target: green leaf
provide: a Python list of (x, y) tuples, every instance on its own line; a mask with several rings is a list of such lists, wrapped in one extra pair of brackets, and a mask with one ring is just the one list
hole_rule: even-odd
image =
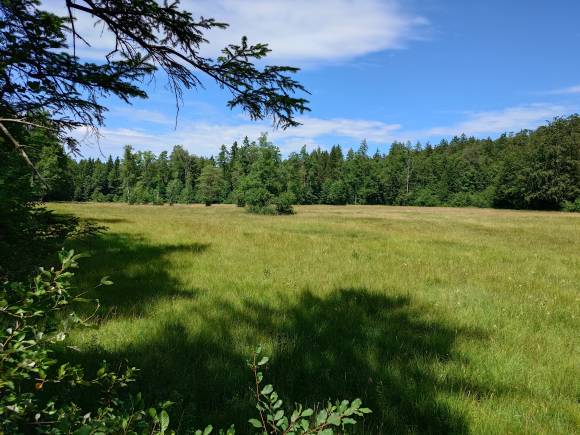
[(328, 418), (328, 414), (326, 410), (321, 410), (318, 414), (316, 420), (317, 425), (319, 425), (325, 422), (326, 422), (327, 418)]
[(262, 426), (261, 422), (254, 418), (251, 419), (247, 421), (254, 427), (257, 428), (261, 428)]
[(213, 427), (212, 425), (208, 425), (204, 430), (203, 435), (208, 435), (213, 431)]
[(162, 410), (160, 414), (160, 422), (161, 432), (165, 432), (167, 429), (169, 425), (169, 417), (168, 413), (164, 410)]
[(78, 297), (74, 299), (74, 303), (75, 302), (85, 303), (92, 302), (92, 300), (87, 298)]
[(90, 435), (92, 431), (92, 430), (91, 426), (87, 425), (85, 425), (81, 427), (74, 432), (74, 435)]
[(314, 411), (312, 409), (308, 408), (304, 410), (301, 415), (303, 417), (309, 417), (313, 415)]
[(100, 284), (103, 285), (108, 286), (113, 284), (113, 282), (108, 279), (109, 277), (110, 276), (106, 276), (102, 278), (101, 277)]
[(284, 430), (286, 430), (288, 428), (289, 424), (288, 418), (285, 416), (284, 416), (276, 422), (276, 426), (281, 428)]
[(258, 366), (261, 366), (266, 364), (267, 362), (268, 364), (269, 358), (265, 356), (258, 362)]
[(266, 395), (270, 394), (273, 390), (273, 386), (270, 384), (268, 384), (262, 389), (261, 394)]
[(333, 413), (328, 417), (327, 422), (329, 424), (333, 424), (331, 425), (339, 426), (341, 423), (341, 419), (339, 415), (335, 413)]

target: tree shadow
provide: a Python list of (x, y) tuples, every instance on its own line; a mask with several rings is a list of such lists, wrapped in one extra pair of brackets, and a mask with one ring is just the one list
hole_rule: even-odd
[[(140, 368), (138, 388), (151, 403), (169, 399), (176, 402), (172, 412), (173, 422), (179, 422), (182, 430), (212, 423), (216, 427), (227, 427), (233, 423), (241, 434), (249, 430), (247, 420), (256, 414), (250, 389), (252, 381), (247, 362), (257, 344), (262, 343), (272, 356), (266, 375), (268, 381), (273, 383), (286, 404), (300, 402), (311, 406), (328, 400), (361, 398), (374, 412), (356, 427), (356, 433), (469, 433), (465, 417), (445, 404), (442, 396), (459, 391), (481, 396), (489, 393), (489, 387), (476, 385), (465, 379), (437, 379), (433, 366), (462, 358), (453, 349), (458, 337), (480, 340), (484, 338), (480, 332), (450, 327), (433, 320), (425, 320), (425, 313), (407, 297), (391, 297), (362, 288), (345, 288), (320, 296), (306, 289), (296, 298), (281, 296), (265, 302), (247, 298), (240, 304), (216, 299), (217, 309), (195, 308), (187, 315), (196, 318), (204, 326), (193, 334), (184, 321), (174, 319), (155, 329), (155, 334), (120, 351), (110, 352), (94, 347), (76, 356), (87, 366), (96, 368), (96, 362), (105, 359), (115, 364), (126, 361)], [(124, 289), (122, 296), (114, 299), (119, 315), (127, 311), (124, 302), (134, 311), (149, 303), (126, 286), (131, 283), (138, 288), (139, 279), (152, 278), (131, 276), (116, 279)], [(145, 259), (164, 251), (158, 247), (132, 258)], [(174, 282), (164, 280), (164, 294), (175, 294)]]
[(125, 218), (115, 218), (99, 217), (97, 218), (84, 218), (83, 221), (90, 222), (96, 224), (105, 224), (124, 223), (129, 223), (133, 222)]
[[(321, 297), (306, 289), (295, 302), (283, 296), (271, 303), (247, 300), (240, 306), (221, 301), (219, 316), (200, 311), (208, 331), (220, 331), (218, 344), (226, 345), (234, 340), (231, 333), (223, 327), (233, 322), (238, 330), (247, 330), (251, 336), (245, 338), (248, 345), (258, 339), (272, 350), (272, 357), (268, 372), (268, 379), (287, 403), (301, 402), (312, 406), (328, 400), (361, 398), (374, 412), (355, 428), (361, 433), (469, 433), (465, 417), (445, 406), (442, 395), (460, 391), (471, 391), (480, 396), (490, 394), (489, 388), (463, 379), (438, 380), (433, 369), (435, 364), (443, 364), (462, 357), (454, 351), (454, 342), (459, 337), (478, 340), (485, 338), (480, 331), (449, 327), (437, 322), (424, 320), (424, 313), (406, 297), (390, 297), (361, 288), (343, 288)], [(209, 396), (211, 405), (204, 412), (224, 425), (229, 422), (213, 408), (235, 391), (239, 395), (244, 391), (237, 378), (248, 379), (229, 363), (224, 361), (222, 373), (203, 373), (220, 380), (214, 385), (205, 385), (197, 394), (198, 406)], [(236, 419), (237, 427), (246, 429), (245, 420)], [(216, 355), (225, 355), (223, 347)], [(222, 405), (223, 413), (228, 408)]]
[[(176, 403), (172, 411), (172, 422), (179, 422), (182, 430), (212, 423), (216, 427), (228, 427), (233, 423), (241, 434), (249, 430), (247, 419), (256, 415), (251, 390), (252, 379), (247, 364), (255, 347), (261, 343), (272, 357), (265, 375), (288, 405), (298, 402), (311, 406), (328, 400), (361, 398), (374, 412), (355, 427), (357, 433), (443, 433), (464, 434), (469, 432), (465, 416), (446, 405), (445, 397), (466, 393), (475, 398), (502, 394), (504, 387), (475, 384), (465, 377), (437, 376), (446, 365), (458, 361), (466, 365), (470, 363), (454, 349), (457, 340), (486, 340), (481, 331), (457, 327), (441, 319), (431, 306), (419, 306), (412, 298), (388, 296), (389, 290), (374, 291), (364, 288), (342, 288), (319, 294), (307, 289), (297, 293), (267, 295), (257, 301), (254, 295), (237, 295), (236, 301), (211, 295), (211, 302), (188, 304), (187, 319), (175, 317), (157, 322), (154, 328), (148, 328), (147, 335), (119, 350), (107, 351), (94, 345), (66, 358), (82, 363), (90, 372), (104, 358), (113, 364), (128, 363), (140, 369), (136, 391), (141, 391), (150, 404), (170, 399)], [(171, 275), (171, 255), (202, 255), (210, 246), (201, 244), (153, 245), (146, 239), (126, 234), (107, 234), (85, 243), (77, 241), (77, 249), (91, 251), (92, 257), (85, 260), (79, 273), (80, 284), (98, 282), (103, 275), (110, 275), (115, 285), (95, 290), (107, 315), (100, 318), (102, 324), (119, 317), (136, 316), (145, 319), (154, 312), (147, 310), (160, 298), (195, 298), (197, 293), (208, 290), (185, 288)]]
[[(144, 238), (128, 234), (107, 234), (89, 239), (74, 240), (68, 244), (68, 248), (72, 248), (79, 252), (88, 254), (88, 258), (83, 259), (76, 284), (80, 290), (90, 289), (89, 296), (99, 299), (102, 305), (99, 315), (100, 318), (111, 316), (142, 316), (157, 299), (177, 297), (195, 298), (199, 289), (183, 288), (175, 278), (169, 273), (171, 264), (170, 256), (177, 253), (181, 256), (190, 255), (194, 256), (202, 254), (211, 245), (199, 243), (156, 245)], [(105, 275), (114, 283), (114, 285), (95, 287)]]

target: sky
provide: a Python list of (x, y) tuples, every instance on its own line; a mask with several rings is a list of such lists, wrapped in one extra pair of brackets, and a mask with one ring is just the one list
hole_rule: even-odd
[[(285, 130), (274, 130), (270, 121), (252, 122), (238, 110), (231, 111), (226, 106), (229, 95), (201, 76), (207, 88), (186, 92), (176, 121), (175, 101), (162, 75), (146, 88), (150, 98), (128, 105), (114, 99), (105, 102), (110, 109), (98, 140), (80, 129), (74, 133), (83, 141), (82, 156), (121, 155), (124, 144), (158, 153), (179, 144), (196, 154), (208, 156), (217, 153), (221, 144), (229, 144), (246, 136), (253, 140), (264, 131), (285, 155), (304, 146), (328, 148), (335, 144), (354, 148), (365, 138), (371, 151), (386, 152), (393, 141), (437, 142), (463, 133), (479, 137), (496, 137), (502, 133), (537, 127), (556, 117), (580, 112), (580, 0), (194, 0), (182, 0), (182, 6), (197, 15), (210, 16), (230, 24), (230, 29), (209, 33), (210, 45), (203, 50), (205, 55), (214, 55), (226, 44), (236, 42), (245, 34), (251, 42), (268, 42), (272, 50), (268, 63), (298, 66), (302, 70), (295, 76), (312, 93), (308, 97), (312, 111), (298, 118), (302, 126)], [(76, 26), (89, 37), (91, 47), (76, 48), (83, 58), (98, 60), (107, 50), (112, 41), (84, 17)], [(44, 0), (49, 7), (57, 7), (61, 0)]]

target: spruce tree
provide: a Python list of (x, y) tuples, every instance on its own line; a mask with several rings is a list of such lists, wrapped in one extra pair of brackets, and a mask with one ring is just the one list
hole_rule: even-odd
[(224, 181), (223, 173), (221, 169), (213, 166), (214, 165), (206, 165), (202, 170), (197, 182), (197, 189), (199, 201), (207, 206), (209, 206), (215, 203), (219, 202), (221, 195), (223, 191)]

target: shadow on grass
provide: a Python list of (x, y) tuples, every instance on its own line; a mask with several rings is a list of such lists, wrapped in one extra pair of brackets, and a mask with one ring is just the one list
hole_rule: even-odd
[(90, 218), (86, 218), (82, 220), (84, 221), (96, 224), (105, 224), (124, 223), (128, 223), (132, 222), (124, 218), (110, 218), (101, 217), (94, 219)]
[(140, 316), (159, 298), (178, 297), (195, 298), (197, 289), (182, 289), (175, 278), (169, 274), (171, 262), (169, 257), (174, 254), (185, 255), (199, 255), (209, 248), (209, 244), (190, 243), (184, 244), (154, 245), (144, 238), (126, 234), (105, 234), (94, 239), (73, 241), (67, 248), (73, 248), (78, 252), (86, 253), (90, 256), (82, 260), (77, 286), (81, 289), (93, 288), (103, 276), (108, 276), (115, 284), (110, 287), (101, 287), (90, 292), (90, 296), (99, 298), (102, 304), (100, 316)]
[[(467, 391), (483, 397), (488, 389), (461, 379), (438, 379), (434, 367), (461, 358), (454, 350), (454, 343), (460, 336), (478, 340), (484, 338), (479, 332), (459, 329), (426, 318), (425, 308), (415, 307), (411, 298), (391, 297), (363, 288), (343, 288), (324, 295), (317, 295), (306, 289), (298, 295), (271, 297), (266, 301), (246, 299), (236, 303), (226, 300), (216, 300), (211, 311), (205, 306), (194, 307), (188, 315), (197, 318), (202, 327), (192, 334), (184, 320), (174, 318), (154, 329), (158, 332), (113, 354), (94, 347), (76, 356), (90, 367), (105, 358), (113, 363), (126, 361), (141, 368), (138, 388), (151, 403), (168, 399), (177, 402), (172, 412), (173, 422), (180, 422), (182, 430), (211, 423), (216, 427), (226, 427), (234, 423), (240, 434), (248, 431), (247, 419), (254, 416), (255, 411), (249, 388), (252, 381), (246, 362), (255, 346), (262, 342), (273, 354), (266, 376), (287, 404), (301, 402), (310, 405), (328, 400), (361, 398), (374, 412), (355, 428), (362, 433), (468, 433), (465, 417), (444, 404), (442, 396)], [(95, 253), (93, 266), (82, 267), (91, 275), (110, 274), (116, 282), (114, 296), (101, 297), (106, 308), (115, 307), (115, 315), (139, 313), (147, 317), (146, 309), (154, 298), (193, 295), (189, 290), (186, 295), (168, 273), (170, 264), (165, 255), (174, 252), (200, 254), (208, 247), (204, 245), (151, 246), (144, 241), (126, 236), (104, 236), (90, 248)]]

